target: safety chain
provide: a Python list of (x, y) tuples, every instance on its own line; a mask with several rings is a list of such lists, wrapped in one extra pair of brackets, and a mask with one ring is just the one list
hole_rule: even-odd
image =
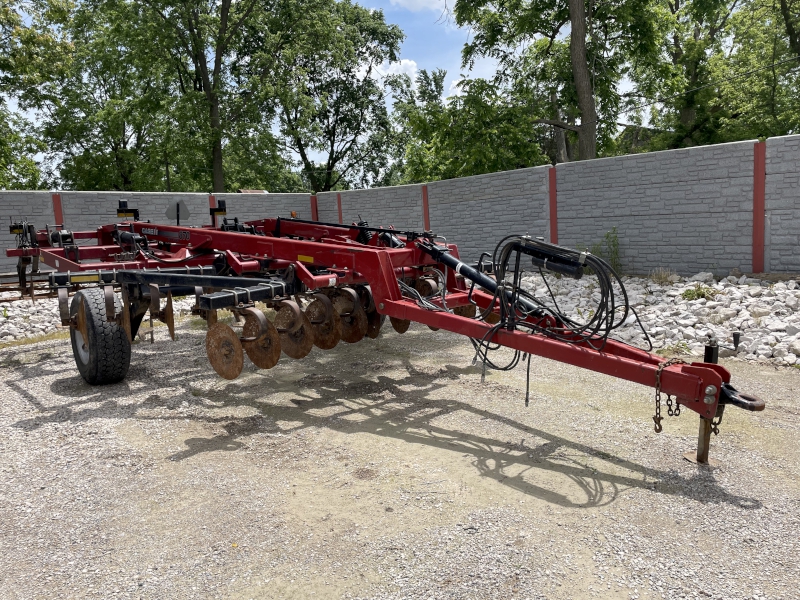
[(719, 425), (721, 424), (723, 415), (722, 413), (718, 413), (712, 421), (711, 426), (711, 430), (715, 436), (719, 434)]
[[(664, 369), (675, 364), (687, 364), (682, 359), (676, 358), (672, 358), (659, 364), (656, 374), (655, 390), (655, 414), (653, 418), (654, 424), (654, 432), (661, 433), (663, 429), (661, 422), (663, 418), (661, 415), (661, 374)], [(673, 409), (671, 397), (667, 395), (668, 416), (675, 416), (681, 412), (676, 400), (677, 409)]]
[(667, 395), (666, 403), (667, 407), (667, 412), (670, 417), (676, 417), (680, 416), (681, 412), (681, 406), (679, 402), (675, 398), (673, 409), (673, 403), (672, 396)]

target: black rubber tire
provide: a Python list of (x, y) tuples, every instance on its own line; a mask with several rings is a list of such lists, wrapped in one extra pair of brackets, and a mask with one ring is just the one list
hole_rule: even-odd
[[(131, 357), (131, 345), (123, 328), (115, 322), (108, 322), (106, 318), (105, 297), (102, 288), (90, 288), (76, 292), (71, 303), (70, 316), (75, 317), (81, 305), (80, 300), (83, 298), (88, 338), (88, 343), (84, 346), (81, 334), (74, 328), (70, 328), (70, 334), (74, 358), (79, 371), (84, 380), (91, 385), (113, 384), (122, 381), (128, 373)], [(118, 313), (121, 308), (120, 300), (115, 296), (115, 308)]]

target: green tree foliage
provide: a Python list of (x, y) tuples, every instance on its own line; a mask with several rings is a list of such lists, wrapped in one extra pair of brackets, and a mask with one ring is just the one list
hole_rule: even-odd
[(597, 156), (599, 140), (601, 152), (615, 129), (620, 106), (619, 84), (633, 66), (656, 52), (655, 41), (656, 14), (651, 0), (456, 0), (454, 9), (456, 21), (475, 30), (473, 40), (464, 47), (464, 63), (470, 65), (477, 57), (488, 56), (500, 62), (497, 79), (527, 93), (522, 96), (539, 122), (548, 124), (577, 137), (577, 151), (568, 152), (564, 133), (559, 133), (556, 142), (559, 146), (557, 153), (562, 160), (568, 155), (584, 159)]
[(43, 150), (42, 143), (29, 133), (30, 126), (21, 118), (10, 113), (5, 107), (0, 104), (0, 189), (38, 189), (46, 185), (42, 178), (39, 165), (34, 158), (35, 154)]
[(601, 156), (798, 133), (800, 127), (800, 0), (454, 0), (450, 4), (455, 22), (472, 30), (462, 56), (466, 69), (485, 56), (498, 62), (497, 74), (487, 79), (464, 78), (455, 95), (445, 99), (443, 71), (421, 72), (415, 82), (404, 76), (383, 77), (381, 68), (397, 59), (404, 34), (379, 12), (347, 0), (0, 0), (0, 187), (39, 187), (50, 185), (84, 189), (230, 191), (245, 187), (273, 191), (327, 190), (435, 180)]
[(294, 45), (286, 46), (278, 56), (271, 80), (276, 95), (280, 127), (289, 147), (299, 155), (304, 177), (314, 192), (326, 191), (342, 187), (362, 187), (377, 183), (384, 178), (389, 165), (386, 148), (391, 129), (386, 100), (389, 84), (379, 73), (381, 64), (398, 60), (399, 47), (404, 37), (398, 26), (386, 24), (382, 11), (366, 9), (347, 0), (328, 3), (317, 15), (318, 26), (298, 38)]
[(527, 167), (546, 163), (547, 159), (540, 150), (539, 140), (534, 138), (535, 121), (525, 107), (500, 89), (497, 84), (481, 79), (466, 80), (461, 83), (461, 94), (443, 100), (443, 85), (446, 72), (439, 70), (429, 73), (423, 70), (417, 78), (415, 91), (406, 77), (405, 86), (398, 89), (395, 109), (400, 128), (405, 134), (400, 141), (404, 148), (404, 158), (399, 177), (402, 182), (411, 183), (453, 178)]
[(652, 107), (650, 120), (656, 131), (648, 145), (649, 149), (675, 148), (786, 134), (797, 131), (798, 103), (797, 61), (792, 60), (791, 40), (787, 32), (778, 2), (731, 0), (663, 0), (660, 5), (660, 47), (662, 51), (657, 61), (640, 67), (633, 76), (644, 98), (666, 98)]

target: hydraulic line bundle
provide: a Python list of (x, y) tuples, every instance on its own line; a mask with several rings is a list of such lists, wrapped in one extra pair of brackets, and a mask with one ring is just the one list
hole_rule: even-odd
[[(668, 361), (612, 338), (614, 331), (634, 315), (619, 275), (601, 258), (525, 236), (509, 236), (500, 241), (492, 254), (484, 253), (476, 265), (462, 263), (457, 248), (430, 232), (404, 231), (361, 224), (346, 225), (275, 217), (242, 223), (226, 218), (224, 202), (211, 210), (212, 224), (200, 228), (140, 222), (138, 211), (120, 202), (117, 222), (84, 232), (70, 232), (62, 224), (39, 230), (26, 220), (12, 223), (10, 232), (17, 236), (17, 246), (6, 253), (19, 259), (20, 288), (27, 289), (27, 278), (37, 276), (40, 262), (55, 269), (49, 276), (49, 285), (57, 295), (62, 326), (69, 327), (78, 372), (92, 385), (116, 383), (128, 375), (133, 337), (153, 332), (152, 320), (164, 322), (174, 340), (173, 296), (195, 296), (194, 313), (207, 321), (206, 352), (212, 368), (222, 377), (233, 380), (242, 372), (245, 354), (257, 368), (270, 369), (285, 355), (296, 360), (307, 356), (314, 346), (329, 351), (341, 341), (353, 343), (378, 336), (387, 317), (397, 333), (404, 333), (413, 321), (469, 337), (484, 368), (511, 369), (535, 354), (656, 388), (655, 431), (661, 431), (660, 398), (665, 393), (671, 415), (683, 406), (701, 415), (697, 462), (707, 462), (708, 440), (728, 404), (752, 411), (764, 410), (764, 402), (733, 389), (728, 370), (712, 362)], [(598, 304), (585, 320), (576, 320), (561, 312), (545, 275), (571, 278), (596, 277)], [(550, 293), (543, 299), (524, 286), (523, 273), (538, 273)], [(513, 352), (508, 364), (498, 365), (491, 353), (504, 346)], [(233, 325), (217, 320), (220, 309), (234, 314)]]

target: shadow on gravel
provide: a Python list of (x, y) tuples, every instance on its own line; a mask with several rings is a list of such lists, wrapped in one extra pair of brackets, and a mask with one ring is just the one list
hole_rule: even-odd
[[(287, 376), (288, 370), (271, 375), (258, 374), (204, 391), (194, 386), (214, 378), (206, 368), (187, 367), (171, 371), (168, 377), (141, 364), (132, 366), (128, 381), (147, 382), (148, 390), (182, 389), (177, 397), (189, 397), (202, 408), (252, 406), (259, 414), (244, 418), (181, 413), (170, 414), (176, 406), (164, 405), (165, 399), (154, 393), (143, 400), (125, 403), (127, 397), (142, 394), (141, 386), (134, 390), (125, 382), (102, 388), (102, 392), (84, 383), (78, 375), (55, 380), (50, 386), (54, 398), (72, 398), (69, 402), (48, 406), (26, 389), (25, 380), (44, 374), (25, 369), (21, 379), (5, 383), (32, 404), (41, 414), (16, 422), (14, 427), (30, 431), (49, 423), (109, 418), (131, 418), (145, 420), (194, 420), (222, 427), (224, 434), (185, 440), (186, 449), (167, 457), (173, 461), (182, 461), (206, 452), (238, 450), (246, 445), (241, 439), (256, 433), (279, 433), (285, 435), (306, 428), (326, 428), (346, 434), (368, 433), (469, 456), (478, 473), (523, 493), (565, 507), (596, 507), (611, 504), (626, 490), (637, 489), (692, 499), (702, 503), (731, 505), (747, 511), (762, 508), (759, 500), (732, 495), (718, 484), (712, 472), (702, 469), (687, 478), (674, 471), (656, 470), (583, 444), (528, 426), (507, 417), (453, 398), (439, 399), (434, 393), (464, 375), (477, 373), (475, 367), (464, 368), (448, 365), (434, 372), (417, 370), (406, 357), (401, 363), (408, 375), (398, 379), (380, 375), (374, 380), (347, 373), (347, 379), (319, 373), (326, 370), (326, 364), (313, 356), (306, 358), (302, 368), (308, 374), (298, 380)], [(488, 420), (490, 427), (501, 426), (522, 442), (510, 443), (506, 432), (501, 439), (458, 431), (435, 424), (436, 419), (460, 412), (478, 424)], [(563, 477), (567, 477), (586, 499), (579, 503), (563, 493)], [(171, 355), (172, 364), (192, 364), (195, 350), (189, 348)], [(272, 393), (292, 395), (291, 405), (269, 403)], [(558, 474), (562, 479), (547, 478), (546, 474)]]

